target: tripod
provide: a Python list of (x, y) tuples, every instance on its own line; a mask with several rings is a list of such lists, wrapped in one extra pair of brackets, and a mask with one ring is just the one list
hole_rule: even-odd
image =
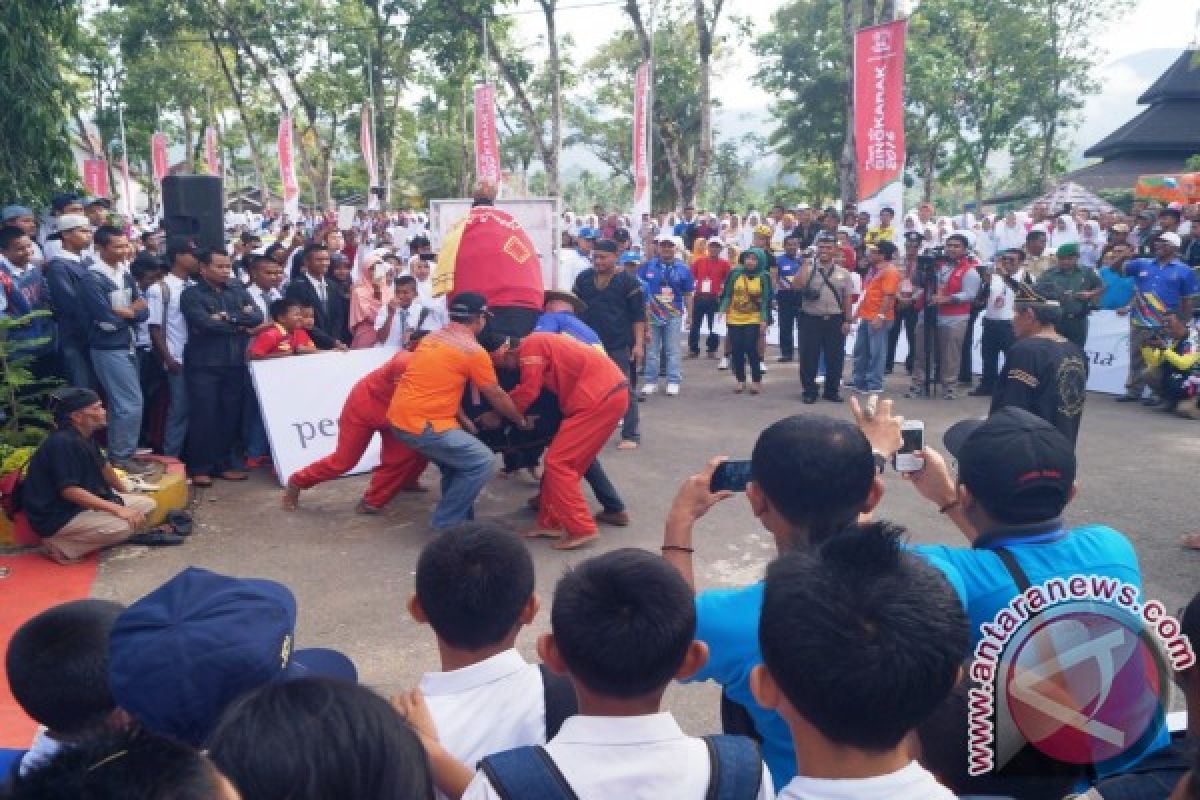
[(938, 309), (932, 300), (937, 291), (939, 259), (935, 256), (919, 255), (917, 269), (922, 284), (923, 302), (922, 317), (921, 321), (924, 363), (924, 379), (922, 390), (925, 396), (933, 397), (933, 388), (941, 377), (939, 373), (936, 381), (933, 373), (936, 366), (940, 371), (940, 354), (937, 333)]

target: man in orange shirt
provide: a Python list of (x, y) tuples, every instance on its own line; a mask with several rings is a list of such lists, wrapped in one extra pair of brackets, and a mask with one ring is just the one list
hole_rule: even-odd
[[(545, 453), (537, 527), (527, 535), (557, 538), (554, 549), (574, 549), (598, 538), (597, 525), (581, 492), (581, 480), (625, 413), (629, 400), (628, 383), (624, 374), (603, 351), (583, 344), (571, 337), (548, 333), (533, 333), (518, 341), (500, 338), (488, 343), (497, 366), (520, 369), (521, 383), (513, 390), (512, 401), (518, 410), (527, 409), (544, 388), (556, 395), (563, 415), (563, 421)], [(499, 418), (493, 412), (480, 418), (481, 425), (498, 426)]]
[(416, 481), (428, 463), (427, 458), (415, 452), (392, 435), (386, 414), (394, 393), (413, 356), (410, 352), (402, 350), (385, 364), (369, 373), (355, 384), (343, 406), (339, 419), (337, 443), (334, 452), (289, 477), (282, 501), (284, 511), (296, 510), (301, 491), (341, 476), (353, 468), (361, 459), (376, 431), (382, 434), (380, 464), (374, 469), (367, 489), (356, 508), (357, 513), (377, 515), (398, 491), (424, 491)]
[(507, 418), (524, 431), (533, 426), (500, 386), (490, 357), (476, 339), (490, 316), (485, 298), (477, 293), (465, 292), (456, 296), (448, 309), (449, 325), (422, 338), (394, 393), (386, 416), (394, 434), (405, 445), (437, 464), (442, 474), (442, 496), (432, 516), (431, 527), (441, 530), (472, 518), (474, 501), (493, 473), (494, 453), (477, 438), (460, 427), (459, 414), (465, 386), (469, 382), (500, 416)]
[(901, 280), (900, 272), (893, 262), (899, 249), (891, 241), (881, 240), (869, 248), (868, 255), (871, 266), (864, 280), (863, 293), (857, 312), (859, 323), (854, 349), (853, 378), (851, 388), (861, 392), (882, 393), (889, 332), (894, 323), (895, 303)]

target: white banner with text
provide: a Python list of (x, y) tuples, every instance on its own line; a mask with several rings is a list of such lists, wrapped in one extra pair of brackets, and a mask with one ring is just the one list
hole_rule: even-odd
[[(392, 357), (395, 348), (376, 347), (367, 349), (296, 356), (251, 362), (250, 371), (264, 422), (278, 479), (283, 486), (289, 476), (334, 451), (338, 432), (338, 420), (347, 397), (357, 381)], [(371, 471), (379, 463), (380, 443), (376, 435), (360, 461), (348, 475)]]

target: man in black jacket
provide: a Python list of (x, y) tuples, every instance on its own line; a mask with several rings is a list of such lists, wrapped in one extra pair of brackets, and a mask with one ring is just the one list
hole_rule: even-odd
[(346, 350), (345, 331), (347, 321), (337, 291), (326, 279), (331, 261), (329, 249), (323, 244), (311, 244), (303, 250), (303, 270), (300, 275), (290, 282), (285, 291), (285, 297), (296, 300), (315, 309), (315, 326), (309, 333), (318, 348), (324, 350)]
[(83, 309), (80, 287), (87, 273), (84, 251), (92, 244), (92, 230), (86, 216), (72, 214), (55, 217), (55, 227), (49, 236), (60, 241), (59, 254), (48, 259), (44, 267), (50, 301), (58, 327), (59, 339), (58, 344), (65, 377), (72, 387), (94, 389), (97, 385), (89, 354), (87, 317)]
[(189, 330), (183, 363), (188, 393), (189, 420), (187, 462), (194, 484), (199, 487), (211, 486), (213, 476), (228, 480), (245, 480), (248, 474), (231, 466), (230, 461), (234, 437), (240, 429), (246, 378), (245, 355), (250, 331), (263, 322), (263, 316), (245, 288), (231, 278), (232, 269), (230, 257), (221, 251), (202, 250), (196, 253), (200, 280), (182, 292), (180, 306)]

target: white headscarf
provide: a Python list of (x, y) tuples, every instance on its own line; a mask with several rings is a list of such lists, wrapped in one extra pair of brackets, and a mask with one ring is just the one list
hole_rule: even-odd
[(1004, 218), (995, 225), (993, 233), (999, 250), (1019, 249), (1023, 247), (1026, 239), (1026, 230), (1016, 211), (1010, 211), (1005, 214)]
[(1057, 219), (1049, 235), (1049, 248), (1052, 252), (1061, 246), (1067, 244), (1077, 244), (1080, 239), (1074, 218), (1068, 214), (1060, 214)]

